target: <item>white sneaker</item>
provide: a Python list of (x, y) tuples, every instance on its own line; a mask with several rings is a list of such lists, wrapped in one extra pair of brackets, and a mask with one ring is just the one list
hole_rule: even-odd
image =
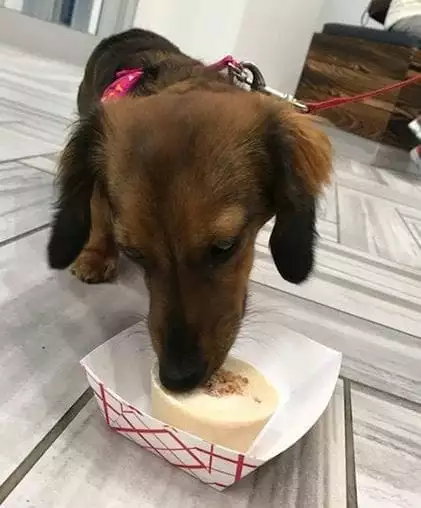
[(408, 124), (408, 126), (412, 133), (420, 140), (421, 140), (421, 117), (418, 117), (418, 118), (412, 121)]
[(421, 145), (419, 145), (414, 148), (414, 149), (411, 150), (410, 154), (412, 161), (416, 164), (417, 168), (421, 171)]

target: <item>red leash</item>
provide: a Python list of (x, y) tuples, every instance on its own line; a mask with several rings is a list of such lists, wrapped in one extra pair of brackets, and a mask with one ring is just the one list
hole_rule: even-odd
[(248, 85), (252, 90), (256, 90), (288, 101), (304, 113), (315, 113), (319, 111), (330, 109), (343, 105), (357, 102), (404, 87), (421, 80), (421, 74), (412, 77), (400, 82), (372, 91), (360, 94), (350, 97), (337, 97), (318, 102), (303, 102), (288, 94), (282, 93), (266, 85), (263, 75), (257, 66), (251, 62), (242, 62), (238, 61), (229, 55), (216, 63), (209, 67), (218, 70), (222, 70), (228, 67), (234, 75), (239, 81)]
[[(286, 100), (305, 113), (315, 113), (319, 111), (330, 109), (346, 104), (353, 103), (404, 87), (421, 80), (421, 73), (415, 76), (394, 84), (372, 91), (350, 97), (337, 97), (318, 102), (303, 102), (288, 94), (285, 94), (267, 86), (262, 74), (256, 65), (250, 62), (241, 62), (229, 55), (215, 63), (207, 66), (207, 68), (218, 72), (227, 69), (238, 81), (247, 85), (253, 90), (276, 96), (281, 99)], [(106, 88), (101, 99), (102, 102), (120, 97), (126, 95), (143, 75), (143, 68), (127, 69), (117, 72), (115, 81)]]
[(308, 109), (307, 113), (314, 113), (320, 111), (337, 107), (346, 104), (359, 102), (372, 97), (407, 86), (413, 83), (421, 80), (421, 74), (417, 75), (400, 82), (372, 91), (360, 94), (350, 97), (338, 97), (318, 102), (313, 102), (305, 103)]

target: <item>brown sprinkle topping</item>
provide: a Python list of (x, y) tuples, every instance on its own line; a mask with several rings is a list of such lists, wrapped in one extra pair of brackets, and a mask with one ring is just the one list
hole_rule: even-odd
[(207, 394), (211, 396), (220, 397), (228, 395), (244, 395), (245, 389), (249, 382), (248, 378), (224, 369), (221, 369), (213, 374), (204, 386), (204, 389)]

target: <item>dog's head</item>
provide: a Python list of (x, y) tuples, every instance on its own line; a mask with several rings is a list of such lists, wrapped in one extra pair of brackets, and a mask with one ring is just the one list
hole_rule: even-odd
[(64, 268), (74, 261), (88, 239), (90, 228), (90, 198), (95, 184), (107, 198), (112, 212), (115, 238), (122, 251), (143, 267), (150, 294), (149, 326), (153, 344), (159, 358), (162, 383), (169, 389), (182, 390), (196, 386), (220, 366), (234, 341), (245, 311), (249, 273), (252, 267), (254, 244), (258, 230), (275, 214), (276, 218), (270, 241), (271, 252), (278, 271), (288, 282), (299, 283), (306, 279), (313, 265), (315, 198), (329, 178), (331, 161), (330, 145), (325, 135), (318, 131), (310, 118), (297, 113), (287, 105), (261, 95), (237, 91), (191, 91), (184, 93), (176, 89), (146, 98), (125, 98), (106, 105), (78, 123), (62, 155), (60, 173), (61, 194), (49, 246), (49, 263), (54, 268)]

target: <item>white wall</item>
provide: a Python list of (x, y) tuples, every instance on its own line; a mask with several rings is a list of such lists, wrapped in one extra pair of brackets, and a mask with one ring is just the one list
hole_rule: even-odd
[(22, 11), (24, 0), (5, 0), (4, 3), (4, 7), (20, 11)]
[[(364, 11), (367, 7), (370, 0), (324, 0), (324, 1), (317, 23), (317, 30), (320, 31), (325, 23), (338, 23), (361, 26), (361, 18)], [(367, 25), (369, 27), (383, 29), (382, 25), (370, 19)]]
[(100, 41), (98, 37), (83, 33), (58, 24), (47, 22), (30, 16), (24, 15), (17, 11), (8, 8), (0, 7), (0, 44), (6, 44), (11, 46), (15, 46), (23, 50), (49, 58), (60, 60), (82, 67), (85, 66), (87, 60), (94, 48)]
[(238, 58), (252, 60), (261, 67), (270, 85), (290, 93), (295, 90), (316, 24), (323, 0), (306, 1), (303, 8), (304, 0), (196, 0), (140, 0), (134, 25), (154, 30), (169, 38), (181, 47), (183, 51), (196, 57), (211, 62), (227, 54), (232, 54)]
[(248, 0), (140, 0), (134, 22), (134, 26), (153, 30), (165, 36), (178, 45), (185, 52), (192, 56), (211, 62), (233, 51), (236, 39), (241, 26), (242, 16)]
[(263, 0), (259, 2), (255, 0), (249, 0), (243, 18), (241, 29), (236, 42), (234, 53), (241, 59), (249, 59), (256, 62), (263, 71), (268, 83), (272, 86), (284, 92), (294, 93), (298, 83), (314, 31), (323, 0)]

